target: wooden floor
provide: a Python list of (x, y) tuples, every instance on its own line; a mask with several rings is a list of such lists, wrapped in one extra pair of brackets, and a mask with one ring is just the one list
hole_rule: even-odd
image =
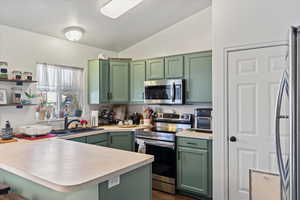
[(153, 200), (194, 200), (196, 199), (186, 197), (179, 195), (172, 195), (165, 193), (153, 190)]

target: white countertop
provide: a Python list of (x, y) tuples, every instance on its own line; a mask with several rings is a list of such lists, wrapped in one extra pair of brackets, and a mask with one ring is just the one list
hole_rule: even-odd
[(81, 137), (94, 135), (106, 133), (111, 132), (123, 132), (134, 131), (143, 130), (149, 128), (146, 126), (140, 126), (129, 128), (121, 128), (115, 125), (110, 125), (106, 126), (101, 126), (97, 128), (102, 128), (105, 130), (99, 130), (87, 132), (81, 133), (72, 134), (65, 136), (58, 136), (59, 138), (64, 139), (69, 139)]
[(176, 133), (176, 136), (181, 137), (187, 137), (191, 138), (202, 139), (213, 140), (213, 134), (211, 133), (200, 132), (194, 131), (186, 131), (182, 132)]
[(97, 184), (108, 180), (113, 177), (118, 176), (153, 162), (154, 158), (150, 155), (142, 154), (103, 147), (86, 144), (60, 139), (46, 139), (44, 140), (25, 142), (19, 142), (4, 144), (0, 144), (0, 168), (4, 170), (59, 192), (67, 192), (75, 190), (79, 190), (93, 184)]

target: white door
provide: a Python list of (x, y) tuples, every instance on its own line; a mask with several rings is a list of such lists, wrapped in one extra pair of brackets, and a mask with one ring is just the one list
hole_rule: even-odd
[[(249, 168), (264, 170), (278, 173), (277, 162), (275, 151), (274, 127), (276, 100), (280, 82), (283, 70), (287, 69), (288, 63), (286, 59), (288, 48), (287, 46), (278, 46), (274, 47), (262, 48), (231, 52), (229, 53), (228, 60), (228, 106), (229, 138), (234, 141), (229, 141), (229, 200), (249, 200)], [(288, 152), (288, 120), (281, 121), (281, 133), (283, 151)], [(288, 108), (287, 97), (285, 97), (282, 112), (287, 114)]]

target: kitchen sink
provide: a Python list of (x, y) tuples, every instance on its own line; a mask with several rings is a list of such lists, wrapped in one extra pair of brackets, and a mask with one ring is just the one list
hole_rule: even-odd
[(54, 130), (50, 132), (53, 134), (55, 134), (59, 136), (65, 136), (75, 134), (86, 133), (84, 132), (98, 131), (105, 130), (102, 128), (77, 128), (77, 129), (61, 130)]
[(80, 129), (70, 129), (69, 132), (74, 133), (81, 133), (95, 131), (100, 131), (105, 129), (101, 128), (82, 128)]

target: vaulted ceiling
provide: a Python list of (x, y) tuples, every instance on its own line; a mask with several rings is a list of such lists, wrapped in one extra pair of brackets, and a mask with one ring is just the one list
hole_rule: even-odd
[(212, 0), (145, 0), (139, 5), (128, 12), (124, 15), (117, 19), (111, 19), (101, 14), (96, 5), (96, 0), (0, 0), (0, 24), (6, 25), (60, 38), (65, 39), (63, 31), (66, 27), (73, 26), (80, 26), (86, 31), (80, 43), (118, 52), (125, 49), (178, 22), (210, 6)]

